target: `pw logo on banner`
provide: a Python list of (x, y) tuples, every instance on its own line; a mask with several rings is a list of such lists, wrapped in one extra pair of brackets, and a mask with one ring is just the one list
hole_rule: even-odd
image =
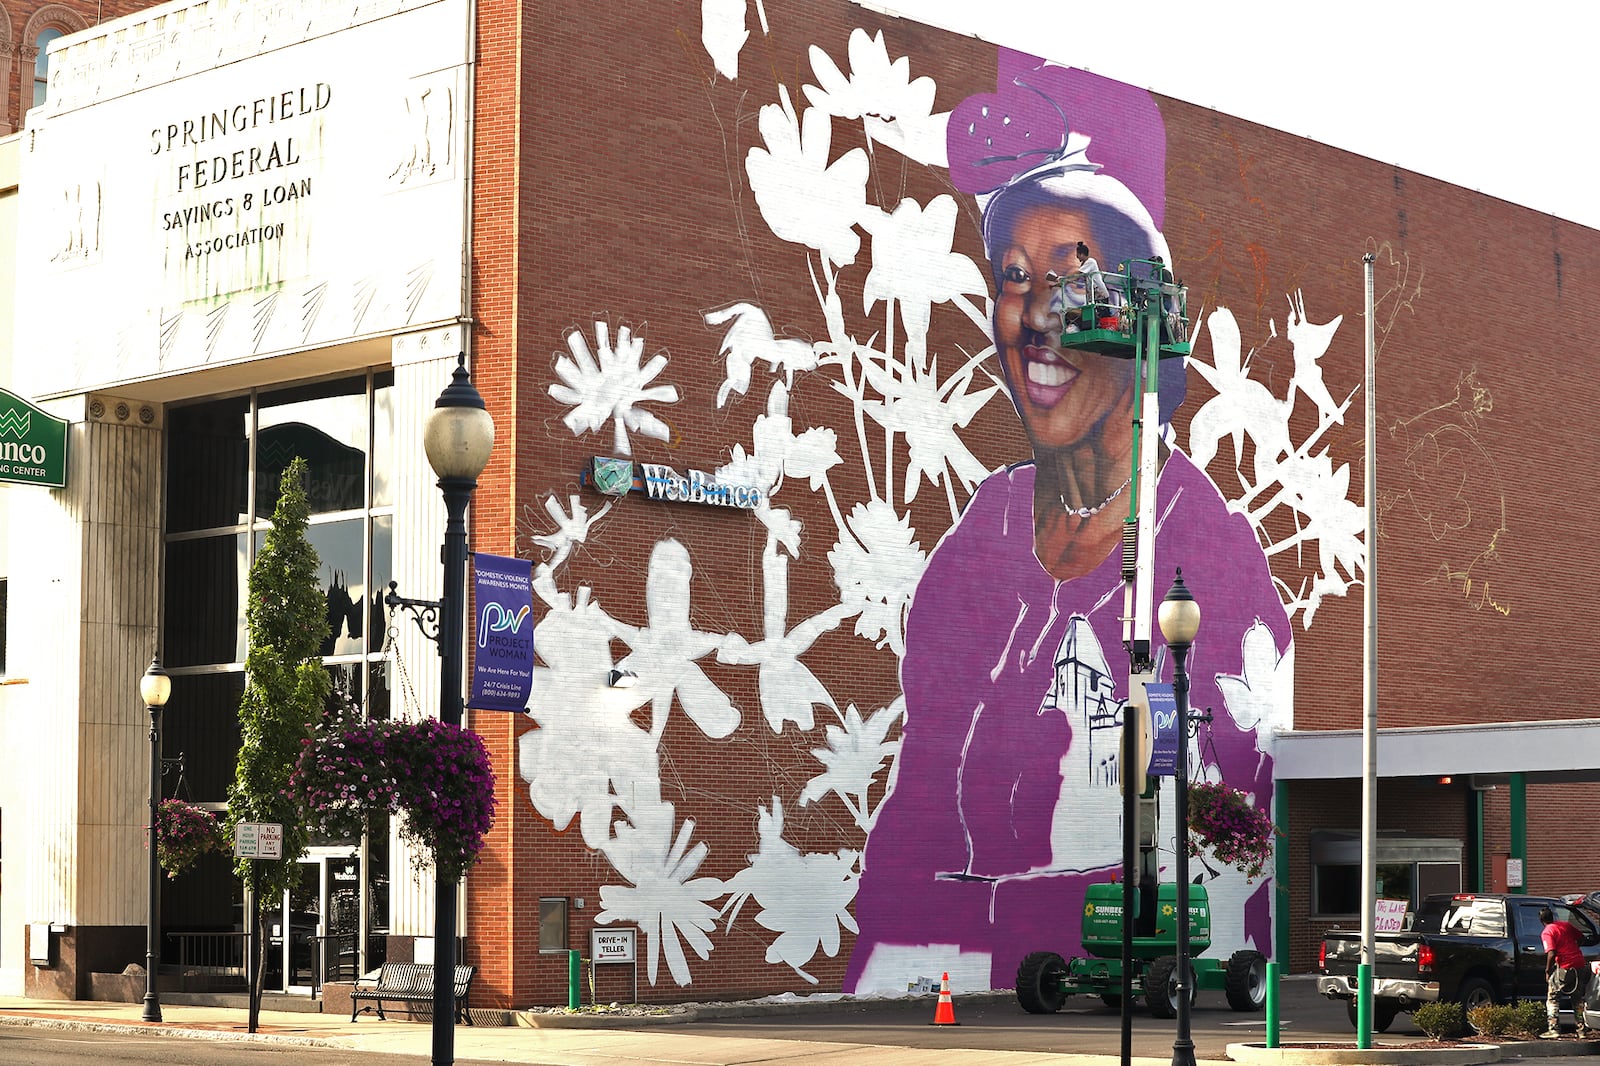
[(0, 411), (0, 435), (9, 435), (17, 437), (21, 437), (27, 434), (31, 427), (31, 413), (12, 408)]
[(531, 606), (524, 605), (514, 613), (499, 603), (492, 601), (484, 604), (480, 621), (478, 643), (479, 648), (487, 647), (489, 633), (500, 633), (508, 631), (513, 635), (518, 634), (523, 623), (531, 612)]
[(532, 613), (531, 562), (524, 559), (502, 557), (480, 552), (474, 554), (475, 592), (479, 609), (472, 685), (468, 706), (476, 709), (518, 712), (525, 709), (531, 694), (534, 663), (534, 625), (525, 636), (521, 632)]

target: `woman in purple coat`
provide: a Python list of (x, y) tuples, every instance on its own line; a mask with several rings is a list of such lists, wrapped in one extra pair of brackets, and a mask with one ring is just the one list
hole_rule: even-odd
[[(908, 982), (948, 970), (955, 988), (1010, 988), (1022, 957), (1039, 949), (1075, 955), (1085, 885), (1121, 875), (1121, 812), (1117, 757), (1129, 662), (1121, 644), (1121, 531), (1133, 472), (1133, 361), (1061, 346), (1060, 333), (1078, 319), (1056, 277), (1072, 273), (1079, 241), (1103, 253), (1106, 262), (1172, 257), (1148, 210), (1129, 189), (1063, 140), (1061, 152), (1010, 180), (984, 204), (983, 231), (995, 289), (993, 343), (1034, 457), (986, 478), (930, 559), (911, 605), (901, 677), (907, 710), (895, 782), (869, 837), (855, 912), (860, 931), (845, 982), (846, 991), (903, 990)], [(1256, 536), (1243, 516), (1230, 513), (1215, 485), (1181, 453), (1163, 449), (1156, 501), (1155, 575), (1162, 590), (1178, 566), (1204, 611), (1204, 624), (1190, 661), (1193, 706), (1216, 710), (1211, 743), (1190, 754), (1192, 777), (1218, 777), (1270, 804), (1271, 760), (1258, 749), (1254, 720), (1239, 722), (1225, 709), (1224, 690), (1271, 682), (1244, 670), (1246, 642), (1282, 661), (1291, 651), (1288, 620)], [(1271, 949), (1267, 889), (1228, 872), (1210, 887), (1220, 947)], [(1163, 362), (1159, 396), (1164, 426), (1183, 397), (1183, 361)], [(1170, 666), (1158, 649), (1157, 674), (1170, 681)], [(1165, 859), (1171, 860), (1171, 828), (1163, 826)]]

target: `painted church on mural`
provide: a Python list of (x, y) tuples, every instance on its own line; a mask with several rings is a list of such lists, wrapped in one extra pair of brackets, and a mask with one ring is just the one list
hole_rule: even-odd
[[(408, 720), (437, 713), (440, 656), (384, 595), (437, 596), (444, 510), (422, 449), (422, 422), (462, 356), (495, 422), (496, 444), (470, 507), (470, 547), (531, 566), (533, 682), (525, 708), (468, 712), (495, 771), (495, 827), (462, 888), (458, 933), (476, 1007), (565, 1003), (569, 954), (626, 932), (636, 962), (595, 967), (595, 995), (663, 1002), (794, 992), (898, 993), (947, 972), (956, 990), (1012, 988), (1029, 953), (1076, 955), (1088, 888), (1123, 876), (1122, 727), (1142, 685), (1130, 681), (1123, 527), (1143, 502), (1156, 601), (1180, 571), (1204, 619), (1186, 663), (1198, 725), (1183, 754), (1190, 782), (1226, 783), (1277, 823), (1275, 856), (1253, 876), (1202, 848), (1189, 869), (1208, 894), (1214, 956), (1253, 949), (1292, 973), (1313, 970), (1323, 930), (1359, 919), (1363, 597), (1378, 574), (1378, 896), (1414, 905), (1429, 892), (1518, 888), (1552, 895), (1600, 889), (1600, 842), (1566, 830), (1600, 795), (1600, 730), (1576, 684), (1569, 626), (1592, 610), (1576, 574), (1600, 563), (1596, 502), (1568, 489), (1586, 425), (1549, 417), (1551, 360), (1600, 315), (1600, 234), (1575, 224), (1093, 74), (1093, 35), (1053, 34), (1052, 56), (1031, 56), (841, 0), (681, 0), (652, 6), (464, 0), (318, 3), (291, 20), (261, 0), (174, 0), (95, 23), (93, 8), (61, 4), (49, 28), (5, 0), (12, 55), (0, 173), (0, 229), (16, 280), (0, 385), (68, 426), (64, 486), (0, 485), (7, 686), (0, 688), (0, 990), (56, 999), (117, 995), (113, 976), (144, 956), (146, 720), (137, 680), (157, 650), (171, 675), (162, 794), (225, 812), (246, 678), (245, 590), (288, 464), (302, 457), (329, 630), (320, 647), (338, 713)], [(364, 838), (315, 837), (274, 914), (267, 987), (316, 995), (390, 962), (432, 958), (433, 880), (398, 823)], [(228, 856), (214, 853), (160, 891), (161, 964), (177, 973), (200, 951), (237, 951), (246, 905)], [(1123, 332), (1140, 268), (1169, 296), (1151, 332), (1186, 354), (1160, 362), (1144, 407), (1135, 362), (1072, 340), (1079, 331)], [(1162, 778), (1140, 821), (1153, 877), (1175, 876), (1174, 784)], [(1368, 331), (1375, 363), (1376, 453), (1364, 452)], [(1600, 405), (1600, 383), (1562, 374), (1575, 410)], [(1172, 684), (1175, 662), (1155, 633), (1151, 680)]]

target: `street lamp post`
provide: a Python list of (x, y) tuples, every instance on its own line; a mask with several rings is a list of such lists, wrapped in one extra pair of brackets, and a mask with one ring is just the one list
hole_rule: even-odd
[(147, 984), (141, 1017), (145, 1022), (162, 1022), (157, 980), (160, 888), (160, 873), (158, 851), (159, 823), (159, 808), (161, 800), (162, 756), (161, 712), (171, 693), (171, 678), (161, 666), (157, 653), (140, 680), (140, 693), (149, 713), (150, 765), (149, 798), (147, 936), (145, 965)]
[[(443, 724), (461, 726), (463, 714), (462, 695), (465, 581), (468, 552), (465, 513), (494, 444), (494, 424), (465, 367), (463, 352), (449, 384), (441, 394), (424, 427), (424, 448), (442, 494), (447, 515), (443, 547), (443, 587), (439, 601), (413, 600), (398, 596), (393, 582), (385, 601), (390, 608), (401, 606), (417, 611), (418, 626), (428, 638), (436, 642), (441, 659), (439, 717)], [(457, 879), (439, 869), (436, 881), (432, 1056), (433, 1066), (448, 1066), (454, 1062)], [(437, 628), (431, 634), (422, 621), (431, 616)]]
[(1190, 1006), (1193, 982), (1190, 966), (1188, 830), (1188, 787), (1189, 679), (1186, 669), (1186, 661), (1200, 626), (1201, 610), (1184, 582), (1179, 567), (1173, 584), (1161, 603), (1158, 613), (1158, 623), (1174, 661), (1174, 691), (1178, 729), (1178, 748), (1175, 770), (1177, 832), (1175, 852), (1175, 873), (1177, 893), (1176, 950), (1177, 1027), (1172, 1060), (1173, 1066), (1194, 1066), (1196, 1060), (1191, 1032)]

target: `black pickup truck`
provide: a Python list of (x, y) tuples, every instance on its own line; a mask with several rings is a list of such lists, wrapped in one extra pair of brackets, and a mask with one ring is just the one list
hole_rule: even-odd
[[(1575, 924), (1591, 968), (1600, 971), (1600, 934), (1591, 912), (1551, 897), (1481, 893), (1427, 896), (1419, 905), (1407, 931), (1375, 934), (1373, 1027), (1384, 1032), (1399, 1013), (1433, 1001), (1459, 1001), (1467, 1010), (1484, 1004), (1546, 999), (1545, 958), (1538, 911), (1548, 905), (1557, 917)], [(1355, 1021), (1355, 1001), (1361, 932), (1335, 928), (1325, 934), (1319, 961), (1318, 992), (1327, 997), (1345, 999), (1352, 1025)], [(1600, 1020), (1600, 981), (1592, 982), (1586, 1007), (1592, 1024)]]

